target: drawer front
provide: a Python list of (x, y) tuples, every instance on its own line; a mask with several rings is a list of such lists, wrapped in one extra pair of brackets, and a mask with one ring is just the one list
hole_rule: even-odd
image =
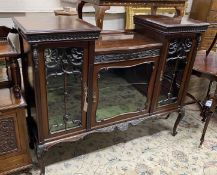
[(210, 10), (217, 10), (217, 0), (213, 0), (211, 6)]
[(208, 17), (207, 18), (207, 22), (213, 22), (213, 23), (217, 22), (217, 11), (210, 11)]

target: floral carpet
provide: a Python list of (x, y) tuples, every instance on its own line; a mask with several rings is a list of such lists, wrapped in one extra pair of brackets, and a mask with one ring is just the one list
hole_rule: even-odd
[[(171, 134), (172, 128), (176, 118), (177, 114), (173, 113), (169, 119), (148, 120), (143, 122), (136, 126), (131, 126), (125, 131), (120, 131), (116, 130), (110, 133), (96, 133), (88, 136), (83, 140), (72, 143), (62, 143), (51, 148), (45, 156), (46, 168), (46, 175), (217, 175), (217, 115), (212, 119), (206, 134), (205, 141), (201, 148), (198, 147), (201, 135), (203, 124), (200, 120), (199, 111), (196, 105), (190, 105), (185, 107), (186, 115), (178, 127), (178, 133), (174, 138)], [(39, 174), (39, 169), (35, 166), (31, 171), (33, 175)]]

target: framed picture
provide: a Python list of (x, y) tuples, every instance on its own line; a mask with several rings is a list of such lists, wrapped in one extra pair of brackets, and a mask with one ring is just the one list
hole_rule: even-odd
[[(151, 8), (147, 7), (126, 7), (126, 23), (125, 28), (128, 29), (132, 29), (134, 28), (133, 17), (135, 15), (146, 15), (151, 14)], [(175, 8), (170, 7), (166, 8), (164, 7), (162, 8), (158, 8), (157, 10), (157, 14), (164, 14), (170, 16), (174, 16), (176, 12)]]

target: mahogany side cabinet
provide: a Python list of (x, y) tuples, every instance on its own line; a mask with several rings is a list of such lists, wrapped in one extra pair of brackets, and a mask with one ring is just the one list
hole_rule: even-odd
[[(18, 17), (13, 20), (22, 40), (21, 47), (23, 56), (27, 55), (23, 60), (23, 71), (27, 105), (29, 110), (29, 117), (32, 118), (30, 111), (32, 102), (35, 102), (36, 114), (35, 119), (37, 131), (31, 133), (35, 133), (34, 140), (38, 157), (42, 169), (41, 173), (45, 173), (43, 158), (44, 152), (57, 143), (67, 141), (74, 141), (82, 138), (88, 134), (95, 132), (106, 132), (113, 131), (116, 127), (122, 130), (127, 129), (129, 123), (135, 125), (144, 120), (153, 117), (161, 117), (172, 112), (178, 112), (179, 114), (173, 129), (173, 135), (175, 135), (177, 127), (184, 114), (182, 106), (195, 56), (201, 33), (207, 29), (208, 24), (188, 19), (180, 18), (173, 18), (162, 16), (137, 16), (134, 18), (135, 24), (135, 30), (106, 32), (102, 31), (100, 35), (100, 29), (83, 21), (75, 17), (59, 16), (44, 16), (43, 18), (35, 16), (36, 17)], [(25, 46), (28, 46), (29, 51), (24, 54)]]
[(25, 111), (26, 103), (22, 97), (18, 98), (15, 95), (12, 88), (2, 88), (0, 91), (0, 100), (1, 98), (0, 107), (0, 163), (0, 175), (4, 175), (20, 171), (24, 171), (28, 172), (28, 171), (32, 166), (32, 162), (31, 157), (29, 152), (27, 132)]

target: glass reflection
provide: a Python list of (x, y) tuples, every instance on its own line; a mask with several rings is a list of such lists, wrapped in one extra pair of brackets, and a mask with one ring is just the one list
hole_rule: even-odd
[(161, 84), (161, 88), (160, 95), (158, 101), (158, 106), (161, 106), (171, 104), (177, 102), (181, 83), (184, 73), (187, 62), (188, 55), (191, 50), (192, 44), (192, 39), (190, 38), (181, 38), (179, 39), (172, 40), (170, 44), (169, 43), (168, 55), (164, 72), (162, 76)]
[(125, 113), (141, 111), (146, 109), (148, 86), (153, 69), (153, 63), (148, 64), (144, 64), (126, 68), (114, 68), (104, 69), (99, 72), (98, 86), (99, 90), (99, 98), (98, 105), (96, 113), (96, 121), (100, 121), (108, 119)]

